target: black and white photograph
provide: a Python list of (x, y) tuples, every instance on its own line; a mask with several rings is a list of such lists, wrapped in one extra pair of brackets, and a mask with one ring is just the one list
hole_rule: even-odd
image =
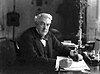
[(100, 0), (0, 0), (0, 74), (100, 74)]

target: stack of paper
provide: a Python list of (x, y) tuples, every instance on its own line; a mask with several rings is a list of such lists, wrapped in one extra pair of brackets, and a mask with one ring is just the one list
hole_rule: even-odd
[(72, 65), (69, 67), (63, 69), (66, 70), (72, 70), (79, 71), (77, 70), (81, 71), (85, 69), (90, 70), (90, 69), (87, 65), (84, 60), (77, 62), (73, 61)]
[(66, 45), (70, 47), (77, 47), (79, 46), (73, 43), (61, 42), (63, 45)]
[[(60, 70), (62, 71), (82, 71), (82, 72), (86, 71), (90, 71), (90, 69), (87, 65), (84, 60), (78, 62), (72, 61), (72, 65), (69, 67), (67, 67), (63, 69)], [(57, 56), (57, 60), (56, 67), (58, 71), (59, 65), (59, 61), (66, 58), (67, 59), (69, 58)]]

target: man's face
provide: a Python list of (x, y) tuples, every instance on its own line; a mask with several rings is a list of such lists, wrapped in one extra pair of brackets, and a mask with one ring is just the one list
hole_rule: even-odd
[(48, 32), (50, 27), (50, 23), (42, 21), (38, 22), (38, 24), (36, 26), (37, 29), (39, 34), (42, 36), (45, 36)]

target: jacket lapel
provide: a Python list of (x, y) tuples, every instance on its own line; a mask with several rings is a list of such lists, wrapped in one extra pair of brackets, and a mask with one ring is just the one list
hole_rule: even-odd
[[(38, 51), (39, 51), (40, 55), (44, 56), (44, 50), (43, 50), (43, 46), (40, 40), (40, 37), (36, 31), (36, 28), (32, 29), (32, 32), (35, 37), (36, 46)], [(52, 40), (49, 35), (47, 35), (47, 42), (48, 42), (48, 47), (49, 49), (48, 50), (49, 51), (49, 57), (51, 57), (52, 56)], [(34, 30), (34, 31), (33, 31)]]
[(44, 56), (43, 46), (40, 40), (38, 39), (34, 40), (36, 41), (36, 46), (38, 49), (36, 50), (39, 50), (40, 55)]
[(49, 53), (49, 57), (52, 57), (52, 40), (48, 35), (48, 42), (47, 40), (48, 44), (48, 46), (49, 50), (48, 48)]
[(36, 49), (38, 53), (42, 56), (44, 56), (43, 46), (40, 40), (40, 35), (37, 33), (36, 28), (33, 27), (32, 30), (32, 34), (34, 38), (34, 40), (36, 44), (36, 46), (34, 46), (38, 49)]

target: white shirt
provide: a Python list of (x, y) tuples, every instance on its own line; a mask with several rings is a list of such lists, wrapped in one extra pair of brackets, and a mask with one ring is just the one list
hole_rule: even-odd
[(46, 40), (42, 39), (40, 40), (45, 48), (46, 45)]

